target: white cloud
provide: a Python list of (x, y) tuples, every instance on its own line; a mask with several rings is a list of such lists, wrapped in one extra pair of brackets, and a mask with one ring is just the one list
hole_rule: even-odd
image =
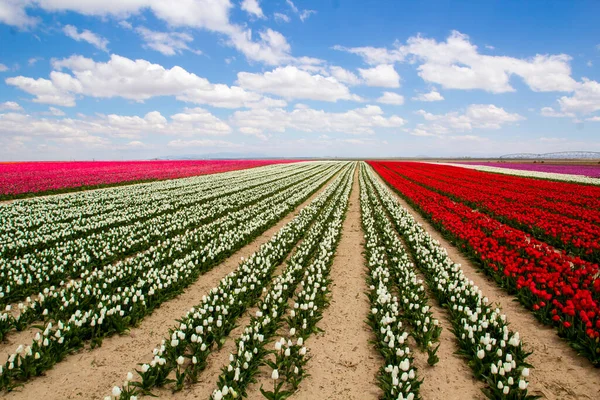
[(228, 135), (232, 130), (228, 124), (202, 108), (187, 108), (180, 113), (174, 114), (168, 119), (164, 117), (157, 111), (150, 112), (143, 116), (103, 115), (99, 114), (93, 117), (81, 116), (77, 119), (67, 118), (39, 118), (25, 114), (8, 113), (0, 114), (0, 131), (5, 136), (18, 136), (32, 139), (58, 141), (62, 143), (73, 143), (78, 142), (97, 145), (110, 143), (107, 137), (136, 140), (144, 136), (171, 136), (189, 138), (209, 135), (214, 136)]
[(299, 16), (301, 21), (303, 22), (310, 17), (310, 15), (316, 14), (318, 12), (314, 10), (302, 10), (302, 11)]
[(328, 69), (332, 76), (340, 82), (345, 83), (349, 85), (357, 85), (361, 83), (361, 80), (353, 73), (341, 67), (337, 66), (332, 66)]
[[(239, 87), (211, 83), (206, 79), (189, 72), (177, 65), (169, 69), (142, 59), (133, 60), (113, 54), (108, 62), (98, 62), (82, 56), (74, 56), (53, 62), (54, 71), (50, 73), (50, 79), (36, 79), (20, 76), (6, 79), (6, 83), (17, 87), (36, 96), (34, 102), (64, 106), (75, 106), (75, 96), (80, 95), (101, 98), (120, 97), (137, 101), (142, 101), (158, 96), (173, 96), (182, 101), (227, 108), (250, 107), (281, 107), (287, 105), (284, 101), (267, 98), (259, 94), (249, 92)], [(61, 72), (68, 69), (69, 73)]]
[(576, 116), (572, 113), (565, 113), (554, 110), (552, 107), (543, 107), (541, 110), (541, 115), (547, 117), (573, 117)]
[(403, 96), (396, 93), (385, 91), (387, 92), (383, 92), (383, 95), (377, 99), (377, 102), (385, 104), (396, 105), (400, 105), (404, 104), (404, 98)]
[(413, 97), (412, 100), (419, 101), (429, 102), (440, 101), (444, 100), (444, 97), (438, 92), (434, 89), (427, 93), (422, 93), (417, 96)]
[(600, 116), (594, 116), (596, 117), (591, 117), (586, 119), (586, 121), (596, 122), (600, 122)]
[(469, 106), (464, 114), (453, 112), (437, 115), (420, 110), (416, 113), (420, 115), (428, 122), (424, 124), (419, 124), (410, 133), (416, 136), (442, 136), (457, 132), (468, 132), (477, 129), (489, 129), (493, 130), (500, 129), (503, 125), (517, 122), (524, 119), (521, 115), (514, 113), (509, 113), (502, 108), (492, 105), (474, 104)]
[(5, 101), (7, 102), (0, 103), (0, 110), (20, 111), (24, 110), (23, 109), (18, 103), (11, 101)]
[(282, 22), (289, 23), (290, 21), (290, 19), (288, 15), (281, 13), (276, 12), (275, 14), (274, 12), (274, 17), (277, 22)]
[(292, 11), (299, 16), (300, 20), (303, 22), (310, 17), (310, 15), (318, 13), (314, 10), (306, 9), (301, 10), (294, 4), (292, 0), (286, 0), (286, 2)]
[[(229, 15), (233, 5), (230, 0), (184, 0), (177, 2), (177, 6), (173, 6), (170, 2), (162, 0), (122, 0), (117, 2), (102, 0), (71, 1), (67, 0), (37, 0), (33, 3), (11, 0), (12, 8), (26, 16), (25, 7), (30, 5), (39, 7), (48, 12), (73, 11), (84, 15), (124, 19), (147, 10), (151, 11), (155, 17), (166, 22), (169, 26), (199, 28), (225, 35), (228, 39), (224, 42), (242, 52), (249, 60), (261, 62), (271, 65), (277, 65), (293, 60), (290, 54), (290, 47), (283, 35), (270, 29), (259, 32), (257, 41), (252, 31), (244, 26), (231, 23), (229, 19)], [(14, 25), (13, 21), (9, 18), (6, 23)]]
[(49, 107), (49, 113), (54, 116), (65, 116), (65, 112), (57, 108), (53, 107)]
[(336, 45), (335, 49), (359, 55), (369, 64), (401, 62), (407, 60), (420, 64), (417, 68), (419, 76), (426, 81), (438, 84), (447, 89), (480, 89), (495, 93), (509, 92), (515, 90), (510, 84), (511, 75), (519, 75), (531, 89), (538, 92), (553, 91), (572, 91), (577, 84), (571, 76), (570, 57), (564, 54), (554, 55), (537, 55), (527, 60), (504, 56), (494, 56), (479, 54), (477, 46), (471, 44), (468, 36), (454, 30), (444, 43), (418, 36), (410, 37), (405, 44), (395, 43), (393, 49), (368, 47), (348, 48)]
[(129, 22), (125, 20), (121, 20), (123, 21), (119, 21), (118, 25), (126, 29), (132, 30), (133, 28), (132, 24)]
[(75, 98), (73, 94), (66, 91), (61, 91), (53, 82), (53, 81), (42, 78), (35, 79), (18, 75), (17, 77), (8, 78), (4, 81), (9, 85), (17, 86), (22, 90), (36, 96), (33, 101), (39, 103), (71, 107), (75, 106)]
[(264, 73), (254, 73), (242, 72), (238, 73), (238, 82), (240, 86), (246, 89), (262, 93), (268, 93), (278, 95), (287, 99), (308, 99), (334, 102), (338, 100), (357, 100), (357, 96), (351, 94), (347, 86), (341, 83), (333, 77), (326, 77), (318, 74), (313, 75), (294, 66), (277, 67), (272, 71), (268, 71)]
[(254, 41), (251, 29), (242, 29), (238, 27), (233, 27), (230, 32), (229, 44), (244, 54), (249, 60), (262, 62), (271, 65), (278, 65), (283, 63), (292, 61), (293, 59), (290, 54), (291, 47), (284, 36), (280, 33), (269, 28), (263, 31), (259, 32), (259, 41)]
[(396, 88), (400, 87), (400, 77), (391, 64), (382, 64), (373, 68), (365, 69), (358, 69), (359, 72), (364, 81), (367, 86), (379, 87)]
[(0, 63), (0, 72), (4, 72), (9, 70), (9, 68), (5, 65)]
[(406, 55), (399, 49), (393, 49), (389, 50), (384, 48), (368, 47), (358, 47), (350, 48), (338, 45), (335, 45), (333, 49), (347, 52), (361, 56), (367, 63), (372, 65), (387, 64), (391, 64), (404, 61)]
[(18, 0), (3, 0), (0, 4), (0, 22), (6, 24), (24, 29), (34, 26), (38, 21), (39, 19), (28, 16), (25, 10), (25, 6), (28, 5), (28, 1)]
[(562, 111), (566, 113), (577, 113), (588, 114), (600, 110), (600, 84), (599, 82), (583, 78), (581, 83), (578, 83), (574, 91), (574, 93), (571, 97), (565, 96), (561, 97), (558, 101)]
[(369, 105), (364, 107), (339, 113), (329, 112), (307, 108), (297, 108), (291, 111), (287, 111), (283, 109), (267, 109), (243, 111), (236, 111), (231, 118), (232, 124), (242, 129), (252, 128), (252, 132), (284, 132), (291, 130), (320, 133), (327, 132), (335, 132), (351, 134), (374, 134), (376, 128), (399, 128), (407, 122), (400, 117), (395, 115), (385, 117), (380, 107)]
[(192, 36), (186, 33), (178, 32), (160, 32), (151, 30), (144, 27), (138, 27), (134, 30), (143, 38), (146, 47), (157, 51), (165, 55), (170, 56), (180, 54), (185, 50), (200, 54), (201, 52), (190, 48), (187, 44), (194, 40)]
[(241, 143), (235, 143), (226, 141), (214, 140), (173, 140), (168, 143), (169, 147), (180, 149), (193, 148), (242, 148), (245, 146)]
[(33, 66), (39, 61), (43, 60), (45, 58), (41, 57), (31, 57), (33, 58), (29, 58), (28, 63), (29, 66)]
[(245, 11), (252, 16), (256, 17), (257, 18), (265, 18), (265, 16), (259, 4), (258, 0), (243, 0), (241, 4), (241, 9)]
[(69, 25), (63, 26), (63, 32), (69, 37), (77, 41), (84, 41), (90, 44), (103, 51), (108, 52), (107, 46), (109, 42), (108, 40), (86, 29), (85, 29), (80, 32), (78, 30), (75, 26)]

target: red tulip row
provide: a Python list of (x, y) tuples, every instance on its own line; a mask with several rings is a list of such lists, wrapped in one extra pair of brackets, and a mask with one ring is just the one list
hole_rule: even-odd
[[(511, 176), (504, 176), (446, 165), (419, 163), (402, 163), (403, 170), (409, 169), (414, 172), (447, 183), (460, 183), (461, 187), (467, 187), (473, 190), (483, 191), (501, 198), (513, 204), (520, 205), (534, 206), (539, 209), (569, 217), (578, 220), (589, 222), (600, 225), (600, 190), (589, 189), (588, 194), (579, 192), (583, 186), (578, 184), (560, 184), (554, 188), (549, 186), (546, 182), (536, 179)], [(544, 182), (538, 188), (537, 182)], [(557, 182), (548, 182), (552, 184)]]
[(541, 321), (556, 326), (560, 336), (566, 337), (575, 349), (592, 361), (593, 365), (600, 366), (600, 271), (598, 265), (558, 252), (551, 246), (482, 213), (437, 192), (423, 187), (400, 175), (397, 171), (405, 172), (396, 163), (370, 162), (374, 169), (409, 202), (427, 216), (437, 228), (449, 236), (471, 256), (480, 262), (484, 269), (504, 287), (517, 294), (520, 301), (534, 312)]
[[(600, 226), (586, 221), (595, 218), (600, 219), (600, 211), (588, 209), (581, 209), (574, 211), (585, 218), (571, 217), (540, 208), (538, 201), (540, 194), (526, 187), (524, 183), (527, 179), (516, 177), (510, 186), (497, 183), (490, 184), (486, 178), (491, 174), (478, 172), (474, 180), (469, 180), (470, 171), (456, 167), (419, 163), (396, 163), (393, 167), (394, 171), (414, 182), (485, 212), (515, 228), (520, 229), (547, 243), (592, 262), (600, 262)], [(563, 193), (563, 198), (574, 194)], [(552, 203), (560, 207), (561, 203)]]

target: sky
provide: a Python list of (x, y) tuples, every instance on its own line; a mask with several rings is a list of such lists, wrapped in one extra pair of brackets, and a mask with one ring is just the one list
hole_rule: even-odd
[(506, 1), (277, 0), (0, 0), (0, 160), (116, 160), (200, 156), (308, 157), (495, 156), (521, 152), (600, 151), (600, 1)]

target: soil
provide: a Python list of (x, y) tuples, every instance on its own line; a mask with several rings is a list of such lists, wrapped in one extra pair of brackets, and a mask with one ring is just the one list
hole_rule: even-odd
[(331, 302), (318, 325), (324, 332), (308, 339), (306, 343), (311, 357), (306, 367), (310, 376), (303, 380), (298, 391), (292, 398), (300, 400), (311, 399), (378, 399), (381, 393), (376, 380), (376, 373), (383, 364), (383, 360), (370, 342), (374, 337), (369, 326), (365, 322), (370, 309), (368, 298), (365, 294), (368, 289), (366, 282), (367, 270), (363, 253), (364, 236), (361, 225), (358, 173), (357, 169), (340, 240), (330, 274), (332, 280), (331, 289)]

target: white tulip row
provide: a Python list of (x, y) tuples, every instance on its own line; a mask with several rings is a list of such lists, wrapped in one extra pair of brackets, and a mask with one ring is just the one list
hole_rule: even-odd
[[(131, 197), (116, 198), (109, 203), (103, 202), (88, 203), (68, 209), (69, 218), (55, 216), (56, 210), (39, 210), (33, 213), (21, 204), (0, 207), (0, 212), (19, 210), (19, 214), (4, 219), (6, 223), (0, 231), (0, 254), (6, 257), (15, 254), (21, 254), (29, 249), (49, 246), (59, 240), (65, 240), (69, 238), (80, 238), (88, 234), (104, 229), (132, 223), (138, 220), (150, 218), (165, 213), (173, 213), (179, 209), (248, 189), (256, 185), (274, 182), (283, 177), (315, 168), (316, 164), (301, 163), (297, 164), (285, 164), (271, 171), (246, 170), (231, 177), (221, 177), (225, 174), (206, 175), (198, 184), (180, 187), (176, 190), (162, 191), (153, 191)], [(90, 215), (90, 207), (94, 210)], [(152, 204), (151, 209), (147, 204)]]
[(365, 178), (366, 166), (364, 163), (361, 167), (361, 189), (364, 194), (361, 200), (369, 201), (375, 221), (380, 240), (385, 249), (387, 260), (394, 282), (393, 286), (398, 294), (400, 307), (402, 311), (402, 318), (407, 324), (411, 335), (415, 339), (421, 350), (428, 352), (428, 364), (433, 365), (439, 361), (435, 353), (439, 346), (439, 337), (442, 331), (438, 320), (434, 318), (429, 305), (429, 301), (423, 281), (415, 273), (414, 266), (403, 244), (395, 230), (375, 192), (371, 183)]
[[(153, 272), (153, 268), (159, 268), (170, 263), (179, 264), (193, 260), (195, 264), (205, 269), (212, 265), (254, 232), (277, 218), (291, 206), (290, 202), (300, 199), (307, 195), (307, 191), (315, 190), (335, 173), (337, 168), (303, 181), (257, 203), (219, 218), (210, 223), (171, 238), (167, 238), (130, 258), (90, 271), (84, 271), (82, 279), (70, 281), (64, 286), (46, 288), (33, 299), (29, 298), (27, 302), (19, 305), (20, 313), (12, 322), (17, 326), (42, 319), (64, 320), (77, 310), (82, 311), (80, 304), (92, 305), (104, 300), (101, 294), (126, 284), (132, 284), (141, 279), (150, 282), (146, 276)], [(204, 253), (198, 253), (198, 249), (203, 249)]]
[(372, 184), (394, 223), (399, 234), (404, 237), (414, 256), (419, 268), (425, 275), (430, 288), (442, 305), (448, 309), (462, 354), (469, 359), (469, 364), (477, 377), (487, 383), (486, 393), (491, 398), (499, 398), (522, 399), (527, 397), (529, 366), (525, 361), (527, 354), (523, 349), (519, 334), (510, 330), (506, 316), (498, 308), (491, 305), (480, 289), (464, 275), (460, 265), (453, 263), (448, 256), (446, 250), (426, 232), (421, 225), (417, 223), (409, 212), (398, 203), (388, 188), (379, 181), (370, 167), (366, 167), (366, 175)]
[(365, 247), (369, 274), (368, 283), (370, 288), (369, 297), (372, 309), (368, 319), (376, 338), (376, 347), (383, 357), (386, 365), (380, 370), (378, 380), (383, 391), (383, 399), (418, 399), (420, 382), (417, 375), (417, 370), (414, 366), (410, 348), (407, 341), (409, 333), (403, 326), (401, 310), (398, 299), (392, 293), (394, 287), (393, 260), (389, 259), (386, 250), (386, 244), (380, 235), (375, 217), (364, 179), (364, 173), (360, 174), (361, 193), (361, 214), (363, 229), (365, 236)]
[(579, 175), (555, 173), (514, 169), (480, 165), (452, 163), (442, 163), (443, 165), (447, 165), (477, 170), (487, 172), (498, 173), (508, 175), (537, 178), (578, 183), (596, 185), (600, 185), (600, 178), (595, 178)]
[[(348, 166), (335, 180), (291, 221), (247, 259), (243, 259), (237, 270), (224, 277), (218, 286), (212, 289), (207, 296), (203, 296), (201, 303), (180, 319), (180, 323), (171, 329), (159, 348), (154, 349), (152, 362), (143, 365), (140, 372), (141, 380), (139, 386), (146, 392), (157, 386), (161, 386), (168, 382), (169, 375), (175, 370), (177, 378), (177, 387), (181, 387), (184, 376), (193, 381), (204, 367), (207, 358), (215, 344), (220, 346), (235, 324), (236, 319), (250, 306), (256, 302), (270, 280), (275, 269), (303, 236), (328, 202), (339, 192), (342, 182), (342, 175), (347, 174)], [(133, 389), (125, 386), (123, 392), (128, 393)]]
[(200, 187), (210, 188), (224, 186), (229, 180), (238, 181), (244, 177), (254, 177), (285, 169), (287, 164), (275, 164), (258, 168), (238, 170), (214, 174), (209, 174), (184, 178), (129, 185), (109, 188), (18, 200), (10, 203), (0, 204), (0, 218), (4, 223), (0, 230), (0, 235), (13, 230), (33, 228), (48, 223), (84, 219), (98, 214), (107, 213), (126, 207), (144, 203), (148, 199), (162, 201), (189, 193), (198, 192)]
[[(67, 322), (48, 323), (42, 335), (36, 338), (29, 347), (34, 350), (31, 356), (29, 352), (12, 354), (12, 362), (7, 362), (3, 377), (8, 376), (9, 382), (25, 380), (30, 376), (39, 374), (61, 359), (70, 351), (91, 338), (93, 344), (99, 344), (103, 337), (114, 332), (121, 332), (137, 322), (159, 305), (197, 279), (202, 272), (211, 267), (269, 227), (320, 187), (332, 175), (328, 174), (305, 183), (303, 188), (296, 188), (295, 192), (286, 192), (284, 198), (269, 199), (262, 208), (258, 205), (253, 205), (259, 211), (252, 215), (247, 208), (236, 215), (238, 224), (223, 230), (214, 225), (213, 229), (217, 234), (204, 241), (194, 242), (195, 246), (183, 246), (182, 242), (167, 240), (144, 255), (115, 264), (108, 278), (101, 277), (92, 285), (87, 285), (77, 290), (78, 296), (64, 297), (65, 303), (59, 307), (81, 306), (68, 318)], [(169, 262), (171, 252), (187, 247), (187, 252), (181, 251), (183, 256)], [(242, 217), (241, 213), (249, 214), (252, 218)], [(194, 233), (189, 239), (193, 241), (197, 237)]]
[[(313, 315), (321, 310), (315, 296), (315, 290), (322, 292), (327, 286), (318, 284), (323, 281), (323, 275), (332, 261), (335, 249), (340, 236), (343, 217), (345, 213), (354, 174), (354, 168), (343, 177), (343, 185), (315, 222), (290, 260), (285, 270), (273, 282), (270, 289), (259, 303), (257, 312), (236, 342), (236, 353), (230, 355), (230, 362), (219, 378), (218, 388), (213, 392), (213, 399), (232, 399), (240, 395), (245, 396), (245, 388), (250, 384), (268, 352), (265, 346), (276, 333), (288, 307), (288, 303), (302, 278), (302, 290), (296, 298), (294, 310), (308, 310)], [(302, 346), (303, 338), (292, 338), (285, 341), (287, 348), (283, 354), (289, 357), (294, 349), (302, 356), (307, 350)], [(294, 329), (294, 333), (302, 335), (302, 331)]]
[(292, 185), (299, 186), (303, 184), (302, 180), (321, 175), (324, 170), (335, 168), (328, 166), (319, 166), (315, 171), (311, 170), (279, 178), (277, 182), (267, 181), (259, 186), (254, 183), (251, 188), (182, 209), (176, 212), (166, 214), (96, 233), (86, 237), (66, 241), (38, 252), (29, 253), (19, 258), (8, 259), (0, 258), (0, 305), (19, 299), (53, 285), (59, 284), (63, 279), (84, 277), (88, 272), (135, 252), (144, 250), (159, 241), (169, 238), (213, 220), (218, 217), (269, 197)]

